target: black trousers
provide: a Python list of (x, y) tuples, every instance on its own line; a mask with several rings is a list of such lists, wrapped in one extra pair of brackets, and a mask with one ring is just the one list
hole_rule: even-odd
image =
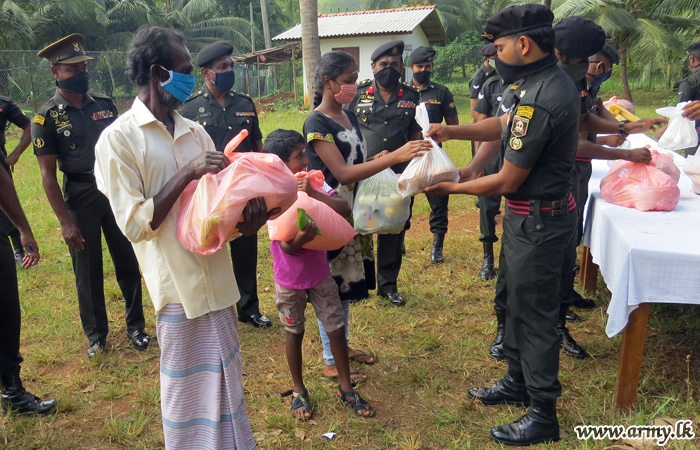
[(560, 288), (560, 298), (562, 306), (567, 308), (571, 306), (575, 300), (581, 297), (574, 289), (575, 276), (574, 272), (577, 256), (576, 250), (580, 242), (582, 221), (578, 217), (580, 193), (580, 182), (581, 180), (579, 163), (577, 163), (574, 168), (572, 178), (572, 193), (577, 205), (577, 217), (576, 228), (572, 239), (564, 250), (564, 259), (562, 265)]
[[(9, 236), (13, 247), (15, 251), (22, 249), (20, 234), (18, 230), (14, 226), (4, 213), (0, 210), (0, 233), (4, 236)], [(12, 172), (9, 166), (5, 162), (6, 152), (4, 146), (0, 146), (0, 165), (12, 178)]]
[[(496, 217), (500, 208), (501, 202), (501, 196), (492, 196), (488, 197), (479, 197), (478, 201), (480, 213), (480, 235), (479, 240), (484, 243), (494, 243), (498, 241), (496, 233)], [(501, 158), (498, 157), (484, 169), (484, 175), (494, 174), (499, 172), (501, 167)]]
[(557, 325), (560, 307), (559, 295), (565, 247), (573, 240), (578, 217), (575, 208), (570, 214), (558, 217), (541, 217), (537, 206), (537, 212), (530, 216), (518, 215), (507, 209), (503, 222), (504, 228), (499, 282), (503, 278), (507, 295), (506, 321), (507, 321), (504, 349), (510, 371), (523, 374), (530, 397), (537, 401), (546, 401), (555, 399), (561, 395), (561, 386), (558, 380), (560, 341), (557, 331)]
[[(410, 215), (403, 231), (397, 234), (381, 234), (377, 236), (377, 250), (376, 254), (377, 266), (377, 289), (379, 294), (386, 295), (398, 292), (397, 281), (400, 271), (402, 263), (402, 249), (405, 237), (405, 232), (410, 229), (411, 224), (410, 221)], [(412, 196), (410, 206), (412, 215), (412, 210), (414, 199)]]
[(21, 314), (18, 289), (16, 266), (13, 254), (12, 248), (6, 235), (0, 235), (0, 373), (4, 373), (18, 366), (23, 360), (19, 350), (20, 346)]
[(101, 238), (103, 233), (114, 264), (117, 280), (125, 300), (127, 331), (132, 332), (145, 327), (142, 303), (141, 277), (137, 260), (131, 244), (118, 228), (107, 198), (97, 190), (95, 183), (71, 182), (67, 180), (64, 184), (64, 197), (70, 217), (79, 228), (85, 241), (83, 250), (79, 251), (69, 248), (76, 280), (81, 321), (84, 332), (90, 342), (106, 338), (108, 333), (108, 319), (105, 305), (102, 242)]
[(258, 255), (257, 240), (257, 235), (252, 236), (242, 236), (230, 242), (230, 247), (234, 274), (241, 297), (237, 305), (238, 317), (248, 317), (256, 313), (260, 313), (259, 306), (259, 300), (257, 292), (257, 259)]
[(426, 197), (431, 209), (431, 212), (429, 218), (430, 231), (434, 234), (439, 233), (446, 234), (448, 230), (448, 213), (449, 195), (436, 195), (426, 194)]

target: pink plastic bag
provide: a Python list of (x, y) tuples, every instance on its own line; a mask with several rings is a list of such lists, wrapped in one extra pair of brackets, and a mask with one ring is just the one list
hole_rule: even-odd
[(238, 232), (237, 225), (242, 219), (242, 212), (249, 200), (264, 196), (268, 211), (280, 206), (283, 213), (296, 201), (297, 182), (295, 177), (280, 158), (274, 154), (252, 153), (233, 153), (234, 147), (227, 146), (227, 154), (231, 162), (229, 166), (217, 174), (206, 174), (199, 180), (192, 181), (185, 189), (180, 197), (181, 205), (176, 228), (176, 234), (182, 246), (189, 251), (204, 255), (212, 255)]
[[(268, 229), (271, 240), (284, 241), (291, 241), (295, 236), (298, 229), (297, 223), (298, 209), (303, 209), (317, 226), (321, 233), (302, 247), (307, 249), (328, 251), (340, 249), (357, 234), (349, 222), (324, 203), (308, 196), (307, 192), (297, 191), (298, 199), (288, 210), (276, 219), (268, 221)], [(321, 171), (313, 170), (309, 172), (301, 172), (295, 175), (297, 178), (306, 177), (313, 188), (324, 193), (323, 184), (325, 180)]]
[(645, 211), (670, 211), (674, 210), (680, 198), (680, 191), (676, 182), (667, 174), (655, 167), (648, 165), (626, 161), (620, 161), (611, 168), (609, 172), (601, 181), (601, 194), (603, 199), (609, 203)]
[(669, 154), (660, 153), (654, 149), (651, 153), (652, 159), (651, 165), (662, 171), (670, 176), (677, 184), (680, 178), (680, 169), (675, 164), (673, 160), (673, 156)]

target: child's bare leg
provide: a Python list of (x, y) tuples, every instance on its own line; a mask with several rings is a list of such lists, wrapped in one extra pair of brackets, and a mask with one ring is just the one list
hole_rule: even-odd
[(344, 392), (352, 392), (352, 385), (350, 377), (350, 369), (348, 357), (348, 349), (347, 342), (345, 338), (345, 326), (339, 329), (331, 332), (326, 331), (330, 340), (331, 350), (336, 363), (336, 366), (341, 388)]
[[(304, 393), (306, 390), (303, 380), (302, 371), (302, 345), (304, 334), (303, 332), (298, 334), (286, 331), (286, 354), (289, 367), (293, 382), (293, 391), (299, 394)], [(304, 415), (304, 407), (293, 410), (293, 414), (299, 416)]]

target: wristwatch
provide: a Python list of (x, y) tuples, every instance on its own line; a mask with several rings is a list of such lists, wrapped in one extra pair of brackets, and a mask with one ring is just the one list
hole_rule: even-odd
[(625, 124), (631, 122), (628, 120), (624, 120), (620, 122), (619, 121), (619, 126), (618, 131), (620, 135), (627, 136), (630, 134), (625, 131), (624, 126)]

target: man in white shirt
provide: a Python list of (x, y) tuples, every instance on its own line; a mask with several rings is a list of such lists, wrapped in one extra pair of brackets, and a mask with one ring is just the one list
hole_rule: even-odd
[[(175, 230), (180, 204), (179, 197), (187, 185), (207, 173), (217, 173), (228, 165), (228, 158), (216, 150), (212, 140), (201, 126), (180, 116), (177, 112), (194, 88), (193, 65), (182, 34), (178, 31), (147, 25), (136, 32), (127, 52), (127, 75), (138, 85), (139, 93), (131, 108), (104, 131), (96, 147), (95, 173), (100, 190), (108, 197), (118, 225), (133, 245), (157, 314), (158, 343), (161, 349), (161, 400), (166, 449), (251, 449), (255, 447), (243, 400), (242, 365), (237, 335), (235, 305), (239, 297), (229, 256), (225, 248), (207, 257), (186, 251), (176, 238)], [(268, 212), (263, 198), (251, 200), (244, 211), (244, 221), (237, 225), (243, 235), (253, 235), (280, 208)]]

